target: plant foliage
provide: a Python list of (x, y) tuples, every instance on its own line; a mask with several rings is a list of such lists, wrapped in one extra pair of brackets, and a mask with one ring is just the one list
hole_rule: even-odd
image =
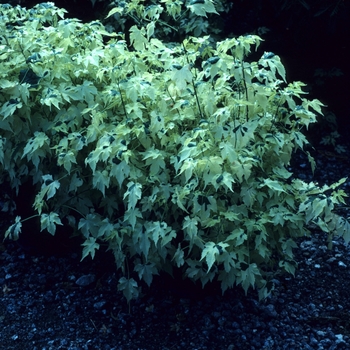
[[(221, 281), (222, 291), (239, 284), (246, 290), (257, 286), (261, 300), (274, 288), (271, 281), (277, 269), (294, 274), (296, 264), (293, 258), (296, 238), (310, 234), (308, 228), (312, 223), (330, 235), (342, 235), (347, 243), (350, 239), (349, 222), (334, 212), (337, 205), (344, 203), (345, 193), (339, 187), (345, 180), (323, 187), (297, 179), (287, 170), (293, 151), (304, 148), (308, 143), (301, 130), (314, 122), (323, 105), (319, 101), (305, 99), (302, 82), (286, 83), (284, 67), (278, 56), (266, 51), (257, 62), (248, 62), (246, 57), (253, 48), (257, 48), (261, 40), (258, 36), (250, 35), (214, 42), (208, 36), (187, 38), (181, 43), (164, 43), (155, 37), (151, 25), (132, 26), (130, 30), (131, 47), (127, 45), (123, 34), (109, 34), (99, 22), (83, 24), (73, 19), (64, 19), (64, 10), (56, 8), (52, 3), (44, 3), (28, 11), (18, 6), (0, 5), (0, 68), (0, 161), (2, 181), (8, 181), (16, 191), (29, 177), (38, 190), (33, 205), (41, 219), (41, 227), (53, 235), (65, 216), (84, 238), (82, 257), (93, 256), (102, 242), (107, 243), (123, 276), (118, 286), (128, 300), (138, 296), (140, 279), (150, 285), (155, 274), (162, 270), (171, 271), (174, 266), (181, 269), (185, 277), (201, 281), (203, 286), (214, 279)], [(21, 229), (21, 218), (17, 217), (15, 223), (6, 231), (6, 237), (17, 239)], [(205, 0), (211, 13), (213, 2)]]

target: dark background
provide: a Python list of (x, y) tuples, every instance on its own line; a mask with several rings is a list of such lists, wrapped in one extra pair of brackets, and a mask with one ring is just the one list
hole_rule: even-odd
[[(232, 2), (232, 9), (227, 13), (220, 14), (224, 25), (223, 37), (254, 33), (258, 34), (258, 28), (264, 27), (268, 29), (267, 33), (261, 35), (264, 40), (259, 52), (271, 51), (280, 56), (286, 68), (288, 82), (301, 81), (308, 84), (309, 98), (316, 98), (322, 101), (328, 107), (324, 109), (325, 114), (333, 113), (338, 124), (338, 131), (342, 136), (341, 143), (350, 143), (348, 139), (350, 135), (350, 86), (349, 82), (350, 74), (350, 0), (239, 0)], [(108, 12), (108, 7), (112, 1), (96, 0), (93, 7), (91, 0), (57, 0), (54, 5), (65, 8), (68, 12), (67, 17), (74, 17), (86, 22), (96, 19), (103, 19)], [(321, 118), (318, 126), (311, 128), (311, 138), (319, 142), (319, 137), (333, 131), (330, 123)], [(4, 3), (18, 4), (28, 8), (45, 1), (35, 0), (0, 1)], [(316, 69), (321, 69), (324, 76), (315, 76)]]

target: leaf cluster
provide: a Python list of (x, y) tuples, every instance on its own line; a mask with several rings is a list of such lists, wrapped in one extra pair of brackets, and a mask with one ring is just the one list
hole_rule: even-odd
[[(257, 48), (261, 40), (258, 36), (250, 35), (213, 42), (209, 36), (187, 38), (180, 44), (167, 43), (155, 38), (148, 24), (130, 28), (131, 48), (122, 34), (109, 34), (99, 22), (83, 24), (73, 19), (64, 19), (64, 11), (47, 2), (29, 10), (4, 5), (0, 6), (0, 131), (0, 162), (2, 181), (8, 181), (16, 191), (29, 177), (38, 191), (33, 205), (41, 219), (41, 227), (53, 235), (65, 216), (84, 239), (82, 258), (94, 256), (101, 243), (107, 244), (115, 257), (116, 264), (123, 274), (118, 287), (129, 301), (139, 294), (139, 280), (151, 285), (153, 277), (161, 270), (170, 271), (175, 266), (182, 269), (184, 276), (205, 284), (215, 279), (220, 280), (223, 292), (234, 285), (241, 285), (246, 291), (257, 286), (261, 300), (273, 290), (272, 278), (280, 270), (294, 274), (296, 263), (293, 258), (296, 238), (309, 234), (308, 226), (315, 225), (329, 234), (330, 240), (336, 234), (350, 240), (349, 222), (335, 213), (336, 206), (344, 203), (345, 192), (338, 188), (345, 180), (322, 187), (293, 178), (287, 167), (296, 148), (303, 150), (308, 143), (301, 130), (315, 122), (322, 105), (319, 101), (305, 99), (302, 82), (286, 83), (284, 66), (277, 55), (266, 51), (257, 62), (247, 62), (246, 57), (253, 48)], [(21, 229), (21, 218), (17, 217), (15, 222), (6, 232), (6, 237), (17, 238)], [(312, 167), (315, 163), (309, 154)]]
[(115, 1), (111, 4), (111, 8), (104, 22), (107, 27), (111, 27), (115, 31), (120, 31), (124, 32), (134, 25), (138, 27), (145, 27), (149, 37), (153, 35), (164, 42), (174, 41), (178, 41), (190, 35), (198, 37), (207, 34), (217, 34), (222, 31), (222, 23), (217, 15), (220, 13), (228, 12), (232, 7), (232, 3), (225, 0), (163, 0), (159, 1), (151, 0), (134, 0), (130, 1)]

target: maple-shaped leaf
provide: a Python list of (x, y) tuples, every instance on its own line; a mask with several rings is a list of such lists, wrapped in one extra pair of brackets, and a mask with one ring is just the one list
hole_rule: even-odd
[(63, 225), (60, 219), (58, 214), (54, 212), (49, 213), (51, 214), (42, 214), (40, 218), (41, 227), (41, 231), (43, 231), (45, 229), (52, 235), (54, 235), (56, 231), (56, 225)]
[(49, 199), (53, 197), (58, 189), (60, 188), (60, 184), (58, 180), (53, 181), (52, 175), (48, 174), (49, 175), (43, 175), (42, 178), (43, 182), (41, 187), (41, 191), (43, 194), (44, 196), (46, 193), (46, 198)]
[(144, 280), (148, 286), (150, 286), (152, 282), (153, 278), (153, 275), (158, 275), (158, 271), (154, 263), (149, 263), (145, 264), (139, 264), (135, 265), (134, 270), (134, 271), (138, 273), (139, 278)]
[(123, 198), (124, 199), (128, 198), (128, 210), (130, 210), (134, 209), (139, 199), (141, 199), (142, 195), (142, 190), (141, 192), (142, 186), (140, 183), (136, 183), (132, 181), (127, 184), (127, 190), (124, 195)]
[(214, 5), (211, 0), (191, 0), (189, 5), (188, 6), (192, 12), (198, 16), (207, 17), (207, 13), (213, 13), (218, 14), (216, 10)]
[(130, 41), (136, 50), (141, 51), (144, 49), (148, 42), (147, 38), (145, 36), (145, 31), (143, 27), (141, 30), (135, 25), (130, 28)]
[[(112, 176), (116, 178), (120, 187), (121, 187), (123, 182), (128, 176), (130, 172), (130, 167), (125, 160), (122, 160), (119, 164), (113, 163), (110, 173), (110, 176)], [(118, 159), (115, 161), (118, 162)]]
[(223, 253), (223, 252), (227, 250), (225, 248), (229, 246), (229, 244), (221, 242), (216, 244), (217, 243), (211, 242), (207, 242), (205, 245), (201, 255), (201, 259), (199, 260), (203, 260), (205, 258), (208, 268), (208, 273), (216, 260), (216, 256)]
[(89, 238), (85, 240), (85, 242), (81, 245), (84, 247), (82, 256), (81, 261), (90, 254), (92, 259), (94, 259), (95, 253), (95, 251), (99, 249), (100, 246), (97, 242), (96, 244), (96, 239), (93, 237), (89, 237)]
[(70, 151), (66, 152), (63, 152), (58, 155), (57, 165), (63, 165), (67, 172), (70, 173), (72, 165), (77, 163), (74, 152)]
[(131, 226), (134, 230), (137, 220), (137, 218), (142, 218), (142, 214), (138, 208), (131, 208), (127, 210), (124, 215), (124, 222), (125, 222), (131, 225)]
[(166, 168), (166, 164), (164, 160), (164, 157), (163, 152), (159, 151), (161, 150), (155, 149), (153, 145), (152, 148), (148, 149), (147, 151), (143, 153), (143, 160), (146, 160), (146, 165), (150, 166), (150, 176), (154, 175), (158, 175), (159, 171)]
[(185, 261), (184, 260), (184, 252), (181, 248), (181, 244), (179, 243), (176, 251), (173, 256), (172, 261), (174, 260), (176, 262), (177, 266), (178, 267), (179, 267), (183, 266)]
[(144, 254), (146, 260), (147, 262), (148, 254), (151, 245), (149, 232), (146, 231), (144, 225), (137, 225), (136, 229), (134, 229), (133, 235), (132, 237), (134, 245), (137, 246), (138, 250)]
[(172, 79), (175, 83), (176, 87), (180, 90), (184, 90), (186, 88), (187, 84), (192, 82), (193, 76), (188, 65), (183, 66), (174, 64), (173, 67), (172, 75)]
[(11, 99), (3, 104), (0, 110), (0, 114), (4, 119), (10, 116), (18, 109), (22, 108), (23, 105), (20, 100), (16, 98), (17, 99)]
[(136, 299), (137, 298), (139, 294), (138, 285), (136, 281), (133, 278), (127, 279), (123, 277), (119, 279), (118, 284), (118, 290), (123, 292), (124, 297), (127, 299), (127, 302), (131, 302), (129, 301), (134, 298)]
[(92, 236), (97, 237), (98, 233), (101, 223), (101, 219), (99, 215), (95, 213), (90, 213), (85, 217), (80, 219), (78, 226), (78, 230), (81, 230), (84, 236), (87, 238), (92, 235)]
[(237, 277), (237, 283), (241, 283), (244, 290), (247, 295), (248, 288), (251, 287), (249, 286), (255, 287), (256, 276), (261, 276), (260, 270), (258, 268), (256, 264), (256, 263), (247, 264), (243, 262), (239, 265), (241, 265), (241, 270), (238, 276)]
[(13, 240), (18, 240), (19, 236), (19, 234), (21, 231), (22, 225), (21, 218), (20, 216), (16, 216), (15, 221), (15, 223), (10, 226), (6, 231), (4, 235), (4, 238), (10, 238)]
[(104, 197), (105, 195), (105, 188), (108, 188), (109, 186), (110, 178), (107, 170), (100, 171), (98, 170), (94, 173), (93, 178), (93, 187), (101, 191), (103, 195)]

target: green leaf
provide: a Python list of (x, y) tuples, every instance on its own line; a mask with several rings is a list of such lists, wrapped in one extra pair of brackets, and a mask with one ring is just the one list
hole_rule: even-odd
[(74, 152), (73, 151), (69, 151), (67, 152), (63, 152), (58, 155), (57, 164), (61, 166), (62, 165), (63, 165), (69, 175), (70, 173), (72, 165), (73, 164), (77, 164), (77, 163)]
[(147, 36), (147, 40), (151, 40), (149, 39), (153, 36), (155, 27), (155, 23), (156, 22), (152, 21), (151, 22), (147, 24), (146, 29)]
[(124, 217), (124, 222), (131, 225), (131, 226), (134, 230), (137, 220), (137, 218), (142, 218), (142, 214), (138, 208), (133, 208), (135, 209), (129, 209), (125, 212)]
[(266, 186), (275, 191), (280, 192), (285, 192), (285, 190), (282, 185), (281, 185), (279, 181), (269, 179), (269, 178), (265, 179), (264, 178), (263, 184), (258, 187), (260, 188)]
[(284, 269), (285, 271), (293, 275), (294, 277), (295, 273), (295, 266), (289, 262), (285, 261), (280, 261), (279, 263), (279, 267), (285, 268)]
[(110, 222), (108, 218), (106, 218), (102, 220), (100, 226), (98, 230), (98, 233), (96, 238), (98, 238), (102, 237), (106, 239), (109, 237), (111, 237), (116, 229), (114, 224)]
[(244, 289), (246, 294), (247, 294), (248, 289), (250, 286), (255, 287), (256, 276), (262, 277), (260, 271), (257, 266), (256, 263), (253, 263), (248, 265), (244, 263), (241, 263), (241, 270), (236, 280), (237, 284), (241, 282), (243, 289)]
[(92, 236), (97, 237), (101, 223), (101, 220), (98, 214), (93, 213), (89, 213), (85, 218), (81, 218), (78, 225), (78, 231), (79, 229), (83, 233), (84, 237), (89, 238), (91, 234)]
[(89, 237), (89, 238), (85, 240), (85, 242), (81, 245), (84, 247), (82, 256), (81, 261), (90, 254), (92, 259), (94, 259), (95, 253), (95, 251), (99, 249), (100, 246), (97, 242), (96, 244), (96, 239), (93, 237)]
[(60, 188), (60, 184), (58, 180), (53, 181), (52, 175), (48, 174), (50, 175), (43, 175), (42, 177), (43, 183), (41, 187), (41, 191), (44, 193), (42, 194), (46, 194), (46, 198), (49, 199), (53, 197), (56, 193), (56, 191)]
[(112, 16), (117, 13), (118, 14), (122, 15), (125, 9), (125, 7), (118, 6), (113, 8), (109, 11), (107, 17), (106, 15), (106, 19)]
[(132, 181), (127, 184), (127, 190), (124, 195), (123, 198), (124, 199), (128, 198), (128, 211), (135, 209), (137, 203), (142, 196), (142, 190), (141, 192), (142, 186), (140, 183), (136, 183)]
[(136, 27), (135, 25), (130, 28), (130, 41), (131, 43), (137, 51), (142, 51), (148, 43), (148, 41), (146, 37), (145, 36), (145, 31), (143, 27), (141, 30)]
[(132, 238), (133, 242), (133, 243), (137, 248), (139, 251), (143, 253), (147, 263), (149, 250), (151, 245), (149, 232), (146, 231), (143, 225), (139, 225), (136, 230), (134, 230)]
[(236, 280), (236, 269), (232, 268), (228, 271), (219, 271), (219, 273), (218, 280), (221, 281), (221, 285), (222, 293), (224, 293), (228, 288), (232, 288), (233, 287)]
[(58, 214), (54, 212), (49, 213), (51, 214), (42, 214), (40, 219), (41, 225), (41, 231), (45, 230), (46, 229), (52, 235), (54, 235), (56, 230), (56, 225), (63, 225), (60, 219)]
[(150, 176), (154, 176), (158, 174), (160, 171), (165, 169), (166, 168), (166, 164), (164, 160), (164, 156), (162, 152), (160, 150), (156, 149), (152, 146), (153, 147), (149, 149), (145, 152), (142, 154), (144, 155), (143, 160), (146, 160), (146, 165), (151, 167), (150, 168)]
[(225, 248), (229, 246), (229, 244), (220, 242), (220, 243), (215, 244), (214, 242), (207, 242), (204, 247), (204, 248), (202, 252), (200, 261), (204, 259), (205, 257), (208, 267), (208, 271), (207, 269), (208, 273), (216, 260), (216, 256), (221, 254), (227, 250)]
[(17, 99), (11, 99), (3, 104), (0, 110), (0, 115), (5, 119), (10, 116), (13, 115), (16, 110), (22, 108), (23, 104), (16, 98)]
[(130, 166), (125, 162), (127, 161), (123, 160), (118, 164), (113, 164), (110, 172), (110, 176), (112, 176), (116, 178), (120, 188), (122, 185), (123, 181), (127, 178), (130, 173)]
[(286, 82), (286, 72), (284, 67), (280, 60), (280, 57), (270, 52), (265, 52), (263, 56), (259, 61), (260, 64), (265, 67), (269, 67), (275, 79), (276, 79), (276, 70), (285, 82)]
[(134, 270), (134, 271), (138, 273), (139, 278), (144, 280), (148, 286), (150, 286), (152, 282), (153, 278), (153, 275), (158, 275), (158, 271), (154, 263), (149, 263), (145, 264), (139, 264), (135, 265)]
[(191, 0), (190, 3), (190, 5), (187, 5), (190, 9), (192, 13), (197, 14), (195, 15), (200, 16), (207, 17), (207, 13), (213, 13), (218, 14), (216, 11), (215, 7), (211, 0)]
[(179, 243), (176, 251), (173, 256), (172, 261), (174, 260), (175, 261), (178, 268), (184, 265), (184, 252), (181, 248), (181, 244)]
[(15, 223), (10, 226), (6, 231), (4, 235), (4, 239), (9, 238), (13, 240), (18, 240), (20, 232), (22, 227), (21, 218), (20, 216), (16, 216), (15, 221)]
[(241, 228), (240, 228), (232, 231), (232, 232), (225, 240), (225, 242), (234, 241), (235, 241), (235, 247), (237, 247), (243, 244), (244, 244), (248, 237), (244, 230)]
[(190, 251), (192, 248), (198, 233), (198, 219), (197, 217), (191, 218), (188, 216), (187, 215), (184, 219), (182, 226), (182, 228), (184, 231), (185, 235), (184, 239), (190, 241)]
[(127, 302), (130, 302), (130, 300), (138, 298), (139, 294), (138, 285), (136, 281), (133, 278), (127, 279), (123, 277), (119, 279), (118, 284), (118, 290), (123, 292), (124, 297), (127, 299)]
[(171, 77), (174, 82), (176, 86), (179, 90), (184, 90), (187, 86), (187, 84), (192, 82), (193, 76), (190, 70), (189, 65), (184, 65), (181, 69), (177, 69), (177, 68), (173, 66), (174, 67), (172, 73)]
[(45, 133), (36, 131), (34, 134), (34, 137), (30, 138), (25, 147), (22, 156), (23, 159), (26, 155), (28, 161), (31, 160), (35, 166), (36, 170), (38, 170), (40, 159), (47, 155), (50, 152), (48, 147), (50, 143), (50, 139), (48, 137)]
[(101, 192), (104, 197), (105, 195), (105, 189), (110, 187), (109, 186), (110, 178), (107, 170), (100, 171), (98, 170), (94, 173), (92, 181), (93, 187), (97, 189)]
[(226, 172), (223, 173), (214, 177), (212, 181), (211, 181), (214, 186), (216, 190), (221, 186), (223, 185), (232, 192), (233, 192), (232, 185), (233, 183), (234, 185), (235, 181), (230, 173)]

